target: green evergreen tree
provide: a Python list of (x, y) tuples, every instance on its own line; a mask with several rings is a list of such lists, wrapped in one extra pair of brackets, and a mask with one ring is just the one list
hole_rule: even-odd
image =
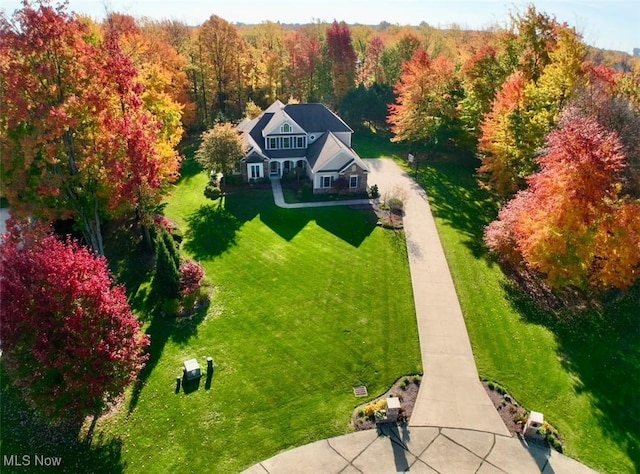
[(179, 294), (180, 273), (174, 259), (167, 247), (166, 243), (166, 239), (159, 235), (156, 244), (156, 266), (154, 279), (153, 281), (154, 289), (158, 294), (163, 296), (168, 299), (177, 298)]
[(179, 269), (182, 262), (179, 249), (176, 242), (174, 238), (166, 229), (162, 228), (159, 232), (159, 237), (163, 240), (169, 254), (176, 268)]

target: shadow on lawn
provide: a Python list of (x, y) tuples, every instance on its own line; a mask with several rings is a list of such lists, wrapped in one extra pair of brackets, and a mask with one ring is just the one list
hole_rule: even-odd
[(498, 205), (493, 197), (486, 191), (480, 189), (474, 177), (475, 170), (479, 163), (475, 158), (462, 155), (451, 160), (420, 165), (417, 179), (421, 186), (426, 190), (434, 217), (444, 220), (449, 225), (460, 232), (466, 237), (465, 244), (473, 253), (474, 257), (486, 257), (488, 253), (483, 240), (483, 230), (497, 215)]
[(236, 234), (244, 222), (239, 219), (223, 205), (213, 204), (202, 205), (195, 213), (187, 217), (187, 228), (185, 236), (184, 248), (198, 260), (207, 260), (222, 254), (236, 243)]
[(545, 326), (556, 336), (558, 343), (558, 354), (566, 370), (575, 375), (577, 380), (575, 388), (577, 393), (589, 392), (594, 402), (594, 412), (599, 413), (599, 422), (604, 432), (620, 446), (626, 446), (627, 452), (635, 467), (635, 472), (640, 472), (640, 369), (640, 323), (637, 312), (640, 305), (640, 282), (626, 295), (604, 302), (601, 310), (591, 309), (580, 313), (566, 311), (554, 312), (541, 309), (515, 285), (505, 285), (506, 294), (517, 311), (528, 322)]
[[(35, 466), (35, 454), (44, 458), (60, 458), (60, 472), (124, 473), (126, 465), (122, 459), (122, 450), (123, 442), (118, 438), (106, 439), (102, 436), (94, 436), (92, 443), (87, 443), (81, 430), (81, 422), (50, 425), (22, 401), (17, 390), (11, 386), (5, 374), (1, 374), (2, 386), (1, 423), (2, 454), (3, 458), (2, 473), (21, 472), (51, 472), (56, 469), (49, 466)], [(8, 465), (6, 461), (13, 455), (17, 456), (17, 461), (22, 463), (22, 467)], [(30, 465), (26, 467), (23, 456), (29, 456)]]
[(275, 206), (270, 190), (247, 190), (227, 195), (223, 200), (201, 206), (196, 212), (187, 217), (187, 229), (185, 233), (184, 248), (198, 260), (210, 259), (220, 255), (236, 244), (237, 233), (244, 224), (258, 216), (263, 223), (285, 240), (290, 241), (311, 221), (315, 221), (319, 226), (357, 248), (375, 228), (377, 219), (373, 211), (351, 209), (347, 207), (339, 207), (304, 209), (282, 209)]
[[(164, 316), (161, 312), (161, 308), (156, 307), (151, 310), (153, 317), (145, 333), (150, 336), (150, 345), (148, 349), (149, 359), (139, 374), (135, 382), (128, 408), (130, 414), (136, 407), (145, 384), (160, 359), (165, 346), (169, 340), (182, 345), (186, 343), (197, 334), (199, 324), (204, 320), (209, 308), (209, 303), (198, 309), (196, 313), (188, 317)], [(176, 379), (171, 379), (166, 382), (169, 391), (173, 385)], [(176, 376), (180, 375), (181, 367), (176, 367)], [(150, 294), (149, 300), (160, 299)]]

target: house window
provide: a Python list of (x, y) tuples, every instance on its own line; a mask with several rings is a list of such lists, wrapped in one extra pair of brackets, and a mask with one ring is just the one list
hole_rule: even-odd
[(267, 147), (270, 149), (276, 149), (277, 145), (276, 138), (269, 138), (268, 141), (269, 146)]
[(281, 132), (284, 133), (291, 133), (292, 131), (292, 127), (288, 124), (286, 123), (281, 126)]
[(322, 176), (321, 179), (321, 188), (331, 188), (333, 183), (333, 177), (331, 176)]
[(349, 187), (353, 189), (358, 187), (358, 176), (356, 175), (352, 175), (351, 177), (350, 175), (349, 186)]
[(282, 148), (286, 149), (291, 148), (291, 142), (292, 138), (290, 137), (283, 137), (282, 140)]
[(296, 148), (302, 149), (300, 148), (305, 148), (305, 142), (304, 137), (297, 137), (296, 140)]
[(262, 165), (260, 164), (251, 164), (250, 167), (250, 178), (252, 179), (256, 179), (261, 178), (261, 173)]

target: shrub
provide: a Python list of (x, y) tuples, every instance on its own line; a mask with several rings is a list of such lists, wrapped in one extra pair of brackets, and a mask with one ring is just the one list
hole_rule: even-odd
[(225, 176), (225, 185), (234, 186), (236, 186), (242, 184), (242, 176), (238, 174), (230, 174), (232, 175)]
[(370, 197), (374, 199), (380, 197), (379, 190), (378, 186), (375, 184), (371, 186), (369, 191)]
[(178, 299), (174, 298), (164, 300), (161, 306), (163, 313), (167, 316), (175, 316), (177, 313), (180, 305)]
[(187, 260), (179, 267), (180, 275), (180, 292), (183, 297), (188, 296), (196, 292), (200, 288), (204, 275), (204, 268), (199, 264), (191, 260)]
[(301, 167), (297, 167), (295, 168), (294, 168), (293, 172), (296, 178), (299, 180), (306, 177), (306, 172), (305, 168)]
[(401, 213), (403, 210), (403, 201), (399, 198), (394, 197), (389, 199), (388, 198), (387, 204), (391, 212), (397, 213)]
[[(158, 294), (170, 299), (175, 298), (179, 295), (180, 285), (180, 273), (177, 267), (174, 259), (167, 248), (166, 239), (159, 235), (156, 244), (156, 265), (153, 283), (154, 289)], [(174, 240), (169, 237), (172, 242)]]
[(367, 418), (371, 418), (375, 416), (375, 414), (382, 411), (383, 413), (386, 408), (386, 400), (383, 399), (376, 402), (373, 402), (365, 406), (364, 413)]
[(333, 184), (333, 188), (336, 192), (337, 194), (341, 194), (347, 191), (349, 187), (349, 184), (346, 178), (341, 177), (337, 179), (336, 179)]
[(171, 236), (178, 246), (183, 240), (183, 235), (182, 231), (178, 228), (174, 228), (170, 233)]
[(298, 180), (299, 179), (295, 171), (290, 171), (283, 175), (282, 180), (285, 182), (294, 182)]
[(221, 191), (220, 188), (211, 183), (210, 183), (205, 187), (204, 194), (208, 199), (214, 200), (218, 199), (221, 195)]
[(178, 246), (178, 242), (181, 241), (174, 237), (174, 231), (167, 231), (165, 228), (161, 227), (156, 230), (156, 247), (161, 239), (163, 241), (170, 256), (177, 270), (179, 268), (182, 262), (180, 252)]

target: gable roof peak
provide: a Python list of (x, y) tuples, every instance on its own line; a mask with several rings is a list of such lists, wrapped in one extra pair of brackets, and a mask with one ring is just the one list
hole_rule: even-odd
[(284, 109), (285, 105), (280, 100), (276, 99), (263, 113), (274, 113), (283, 109)]

